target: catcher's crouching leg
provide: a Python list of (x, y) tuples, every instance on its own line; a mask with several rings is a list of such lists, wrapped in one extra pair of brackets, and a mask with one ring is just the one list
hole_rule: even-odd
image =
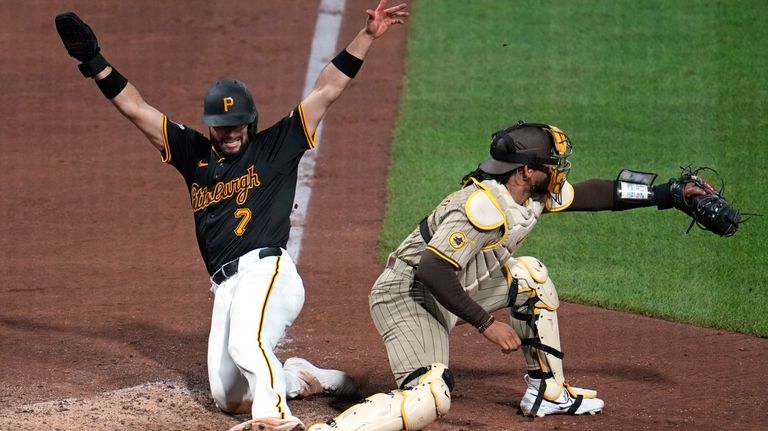
[(351, 407), (333, 419), (324, 424), (315, 424), (310, 427), (308, 431), (323, 431), (327, 430), (344, 431), (383, 431), (420, 430), (448, 412), (451, 403), (450, 392), (453, 386), (453, 380), (450, 372), (446, 366), (442, 364), (436, 363), (426, 368), (424, 374), (420, 375), (415, 385), (406, 389), (372, 395), (361, 402)]
[(596, 397), (596, 391), (572, 387), (565, 383), (562, 363), (563, 353), (561, 352), (557, 311), (559, 307), (559, 299), (554, 284), (548, 276), (547, 268), (537, 259), (528, 256), (516, 258), (516, 264), (511, 268), (512, 276), (517, 282), (517, 297), (512, 310), (511, 324), (522, 341), (522, 348), (528, 371), (525, 377), (528, 387), (519, 405), (524, 415), (541, 417), (551, 414), (572, 414), (579, 415), (587, 413), (594, 414), (600, 412), (604, 405), (603, 401)]

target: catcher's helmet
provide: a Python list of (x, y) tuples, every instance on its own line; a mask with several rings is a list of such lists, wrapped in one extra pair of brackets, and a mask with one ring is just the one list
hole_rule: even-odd
[(252, 96), (245, 84), (237, 80), (226, 79), (215, 82), (210, 88), (205, 96), (204, 103), (203, 121), (208, 127), (233, 126), (247, 124), (251, 125), (255, 128), (258, 116)]
[(511, 171), (524, 165), (558, 165), (558, 158), (570, 155), (570, 144), (566, 135), (554, 126), (536, 123), (527, 123), (521, 121), (509, 127), (493, 132), (490, 149), (490, 157), (480, 164), (480, 169), (490, 174), (501, 174)]
[(536, 166), (543, 165), (550, 168), (550, 181), (548, 185), (548, 190), (556, 201), (560, 202), (561, 192), (566, 176), (570, 169), (570, 161), (567, 160), (571, 153), (572, 149), (569, 138), (558, 128), (552, 125), (519, 121), (518, 123), (493, 133), (490, 149), (490, 157), (480, 164), (479, 168), (486, 173), (495, 175), (507, 173), (524, 165)]

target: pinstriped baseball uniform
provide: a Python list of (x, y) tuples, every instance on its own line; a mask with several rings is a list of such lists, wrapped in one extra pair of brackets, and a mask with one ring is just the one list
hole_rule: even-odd
[[(428, 248), (453, 266), (462, 285), (472, 299), (489, 312), (510, 306), (510, 282), (504, 266), (535, 225), (538, 218), (544, 211), (555, 211), (568, 207), (569, 202), (555, 208), (553, 200), (529, 199), (524, 206), (517, 204), (504, 186), (491, 179), (480, 183), (476, 182), (446, 197), (426, 219), (432, 237), (427, 245), (417, 227), (389, 257), (387, 267), (375, 282), (369, 297), (370, 310), (374, 322), (385, 343), (391, 368), (398, 385), (413, 371), (436, 362), (449, 365), (448, 336), (451, 329), (459, 322), (457, 317), (440, 305), (424, 285), (414, 278), (414, 268), (418, 266), (422, 252)], [(503, 222), (488, 229), (479, 229), (467, 213), (468, 201), (476, 197), (478, 193), (485, 193), (504, 216)], [(515, 301), (517, 292), (511, 295)]]

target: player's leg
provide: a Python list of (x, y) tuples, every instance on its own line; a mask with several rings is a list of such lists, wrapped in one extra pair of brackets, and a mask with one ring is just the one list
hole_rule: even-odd
[(522, 342), (522, 349), (528, 372), (525, 377), (528, 387), (521, 401), (521, 409), (525, 415), (536, 416), (544, 416), (550, 414), (593, 414), (601, 411), (604, 405), (603, 401), (597, 398), (595, 391), (572, 387), (566, 383), (564, 378), (557, 312), (559, 301), (555, 287), (548, 275), (546, 267), (537, 259), (530, 257), (520, 257), (510, 264), (511, 275), (517, 287), (517, 294), (510, 293), (513, 299), (511, 322)]
[(377, 279), (369, 299), (372, 318), (385, 343), (392, 371), (399, 386), (397, 390), (373, 395), (324, 424), (313, 425), (309, 430), (364, 431), (398, 431), (404, 429), (419, 430), (446, 413), (450, 407), (450, 393), (453, 383), (450, 373), (446, 366), (448, 358), (448, 332), (453, 323), (421, 283), (413, 283), (411, 271), (402, 265), (388, 269)]
[(286, 252), (279, 256), (269, 256), (254, 262), (241, 259), (240, 271), (231, 279), (235, 284), (230, 312), (230, 329), (228, 349), (229, 354), (247, 380), (253, 402), (251, 412), (254, 418), (275, 418), (301, 423), (291, 413), (287, 403), (286, 390), (286, 380), (281, 363), (272, 350), (284, 335), (286, 328), (290, 326), (298, 315), (303, 305), (304, 297), (303, 285), (292, 261)]
[(387, 268), (376, 281), (369, 296), (369, 306), (372, 319), (385, 345), (391, 369), (398, 385), (402, 384), (412, 371), (437, 363), (448, 365), (449, 355), (448, 333), (455, 325), (456, 317), (445, 310), (436, 300), (422, 283), (413, 280), (409, 267), (400, 268), (399, 264), (393, 269)]
[(378, 393), (351, 407), (333, 419), (324, 424), (316, 424), (310, 427), (308, 431), (382, 431), (421, 430), (449, 411), (451, 401), (450, 394), (453, 384), (451, 373), (443, 364), (433, 364), (412, 373), (413, 377), (404, 383), (404, 388), (385, 393)]
[(232, 296), (231, 285), (224, 284), (214, 288), (214, 301), (208, 345), (207, 360), (209, 383), (212, 397), (218, 408), (225, 412), (232, 414), (249, 412), (251, 407), (251, 400), (247, 381), (228, 353), (229, 333), (229, 312)]
[(340, 397), (349, 397), (357, 394), (357, 384), (349, 374), (339, 370), (321, 368), (305, 359), (297, 357), (291, 357), (286, 360), (283, 368), (286, 381), (286, 395), (290, 399), (322, 394)]

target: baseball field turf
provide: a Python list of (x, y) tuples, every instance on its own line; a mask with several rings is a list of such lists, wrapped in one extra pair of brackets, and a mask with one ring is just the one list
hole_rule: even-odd
[[(726, 197), (745, 213), (767, 214), (762, 191), (766, 189), (768, 113), (768, 3), (760, 0), (706, 1), (479, 1), (420, 0), (416, 4), (410, 31), (405, 89), (392, 152), (386, 221), (380, 239), (383, 257), (448, 193), (458, 188), (460, 179), (487, 156), (491, 132), (518, 120), (554, 124), (567, 132), (573, 144), (571, 183), (593, 178), (614, 178), (622, 168), (658, 173), (657, 184), (679, 175), (681, 166), (711, 167), (721, 175), (703, 174), (718, 188), (723, 177)], [(744, 223), (734, 237), (722, 238), (695, 227), (686, 235), (690, 219), (679, 211), (648, 208), (623, 212), (579, 213), (544, 216), (520, 252), (540, 258), (549, 268), (562, 299), (764, 337), (768, 336), (768, 218), (757, 216)]]

